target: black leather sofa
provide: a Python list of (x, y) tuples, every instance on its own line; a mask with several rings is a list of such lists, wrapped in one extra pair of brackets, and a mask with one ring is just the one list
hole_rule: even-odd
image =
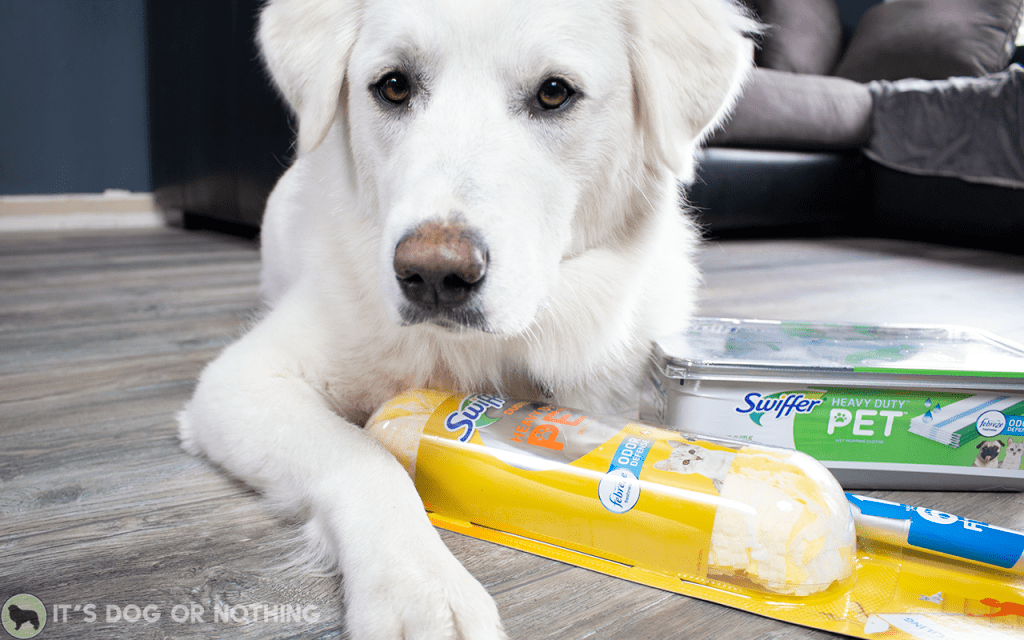
[(261, 0), (234, 0), (228, 3), (205, 0), (146, 0), (147, 61), (151, 181), (154, 196), (171, 223), (193, 228), (206, 228), (249, 237), (257, 236), (268, 194), (291, 161), (293, 136), (291, 117), (263, 69), (254, 40), (256, 20)]

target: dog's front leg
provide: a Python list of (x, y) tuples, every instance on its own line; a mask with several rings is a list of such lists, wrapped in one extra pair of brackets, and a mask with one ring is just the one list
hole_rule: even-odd
[(330, 408), (317, 386), (317, 345), (312, 341), (294, 339), (298, 318), (279, 308), (245, 337), (229, 348), (203, 372), (194, 397), (179, 416), (181, 438), (186, 449), (204, 455), (265, 494), (272, 502), (308, 514), (310, 541), (333, 558), (343, 574), (347, 625), (353, 639), (503, 639), (497, 607), (482, 586), (452, 556), (429, 521), (408, 475), (383, 447)]

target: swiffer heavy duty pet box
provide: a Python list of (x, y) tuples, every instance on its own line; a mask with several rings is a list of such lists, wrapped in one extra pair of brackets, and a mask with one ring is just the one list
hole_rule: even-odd
[(699, 318), (694, 321), (689, 332), (657, 342), (649, 383), (641, 397), (641, 418), (682, 429), (800, 450), (823, 462), (846, 489), (1024, 490), (1024, 348), (984, 332), (956, 327), (874, 326)]

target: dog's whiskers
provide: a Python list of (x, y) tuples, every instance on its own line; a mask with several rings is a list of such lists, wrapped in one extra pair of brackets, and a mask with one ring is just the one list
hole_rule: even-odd
[(634, 176), (626, 175), (629, 181), (640, 195), (647, 203), (649, 207), (653, 210), (655, 206), (654, 202), (649, 198), (643, 186), (638, 183)]

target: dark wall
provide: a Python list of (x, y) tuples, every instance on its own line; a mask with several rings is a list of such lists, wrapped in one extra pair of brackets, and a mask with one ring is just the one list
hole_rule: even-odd
[(110, 187), (149, 192), (150, 186), (146, 114), (145, 0), (0, 0), (0, 194), (38, 193), (99, 192)]

